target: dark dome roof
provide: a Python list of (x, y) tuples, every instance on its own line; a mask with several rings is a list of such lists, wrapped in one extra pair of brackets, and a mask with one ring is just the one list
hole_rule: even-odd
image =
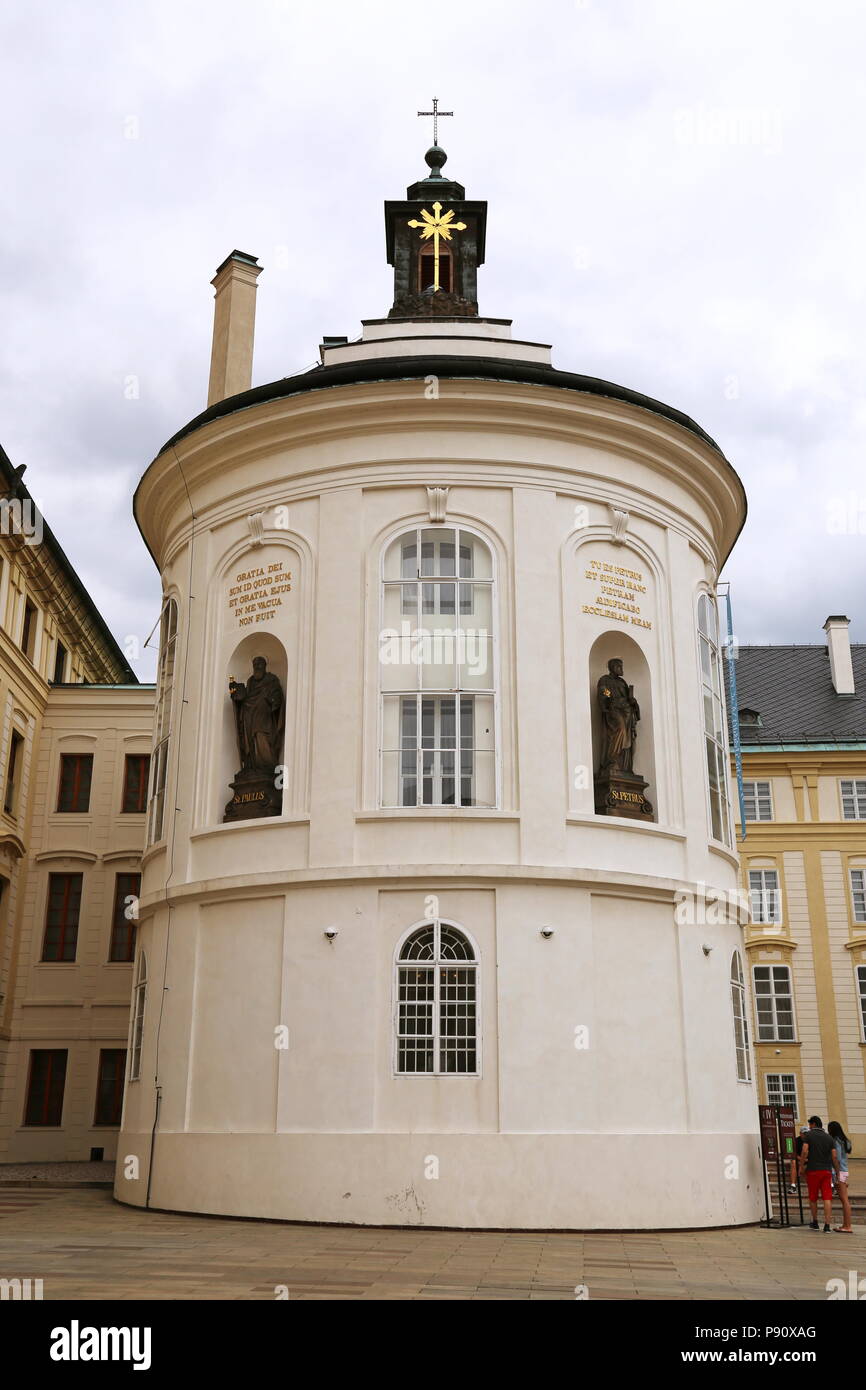
[(533, 362), (513, 361), (498, 358), (445, 356), (432, 355), (372, 359), (328, 366), (316, 366), (308, 371), (251, 389), (218, 402), (194, 418), (167, 441), (160, 453), (211, 421), (258, 404), (307, 392), (361, 383), (422, 379), (431, 376), (447, 379), (469, 379), (532, 384), (585, 393), (625, 402), (649, 411), (690, 431), (725, 458), (715, 441), (686, 414), (633, 390), (601, 379), (563, 371)]

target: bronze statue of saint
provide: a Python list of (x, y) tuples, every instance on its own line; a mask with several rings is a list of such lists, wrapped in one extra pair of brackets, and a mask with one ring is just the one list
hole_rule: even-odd
[(602, 723), (603, 738), (599, 774), (619, 773), (632, 774), (636, 736), (636, 726), (640, 718), (640, 709), (632, 685), (628, 685), (623, 677), (623, 662), (615, 658), (608, 661), (608, 674), (601, 677), (597, 683), (597, 697)]
[(271, 771), (280, 763), (285, 725), (285, 703), (283, 689), (277, 676), (268, 672), (266, 659), (258, 655), (252, 661), (253, 673), (245, 684), (238, 684), (230, 676), (229, 693), (233, 703), (242, 771)]

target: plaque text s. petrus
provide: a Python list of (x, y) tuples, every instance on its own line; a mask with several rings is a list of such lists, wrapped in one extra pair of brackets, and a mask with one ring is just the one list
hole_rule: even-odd
[(640, 596), (647, 594), (643, 573), (624, 566), (593, 560), (584, 572), (584, 577), (592, 581), (596, 590), (595, 604), (582, 604), (582, 612), (647, 629), (652, 629), (652, 621), (641, 616)]

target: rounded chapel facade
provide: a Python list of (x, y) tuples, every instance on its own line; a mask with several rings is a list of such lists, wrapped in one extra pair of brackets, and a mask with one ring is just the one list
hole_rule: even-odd
[[(148, 847), (144, 858), (130, 1060), (115, 1193), (121, 1201), (160, 1208), (306, 1221), (520, 1228), (706, 1227), (758, 1220), (761, 1183), (744, 991), (715, 583), (746, 514), (742, 485), (718, 448), (688, 417), (619, 387), (553, 369), (546, 346), (514, 341), (507, 322), (478, 316), (474, 275), (483, 258), (485, 208), (433, 170), (386, 211), (396, 302), (389, 319), (367, 322), (359, 342), (328, 341), (316, 370), (218, 399), (156, 456), (137, 489), (136, 516), (163, 578), (164, 602)], [(282, 693), (275, 806), (247, 816), (238, 786), (240, 716), (228, 688), (246, 683), (259, 656)], [(435, 266), (412, 228), (420, 208), (463, 225)]]

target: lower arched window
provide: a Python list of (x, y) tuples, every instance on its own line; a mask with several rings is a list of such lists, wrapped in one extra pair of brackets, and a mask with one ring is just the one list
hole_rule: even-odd
[(727, 845), (731, 844), (731, 818), (728, 797), (728, 757), (717, 608), (714, 596), (704, 592), (698, 599), (698, 628), (706, 769), (708, 787), (710, 831), (713, 839)]
[(176, 601), (171, 597), (165, 603), (161, 617), (153, 752), (150, 765), (151, 783), (148, 816), (147, 844), (153, 844), (163, 839), (164, 829), (166, 784), (173, 710), (173, 697), (178, 611)]
[(736, 1057), (737, 1077), (739, 1081), (751, 1082), (751, 1072), (748, 1025), (746, 1009), (745, 986), (741, 957), (738, 950), (732, 954), (730, 982)]
[(129, 1080), (134, 1081), (140, 1079), (141, 1056), (147, 985), (147, 961), (145, 953), (141, 951), (139, 958), (134, 993), (132, 1035), (131, 1040)]
[(478, 1074), (477, 1019), (477, 963), (471, 942), (454, 924), (437, 918), (411, 931), (398, 952), (396, 988), (396, 1070), (398, 1074), (457, 1075)]

